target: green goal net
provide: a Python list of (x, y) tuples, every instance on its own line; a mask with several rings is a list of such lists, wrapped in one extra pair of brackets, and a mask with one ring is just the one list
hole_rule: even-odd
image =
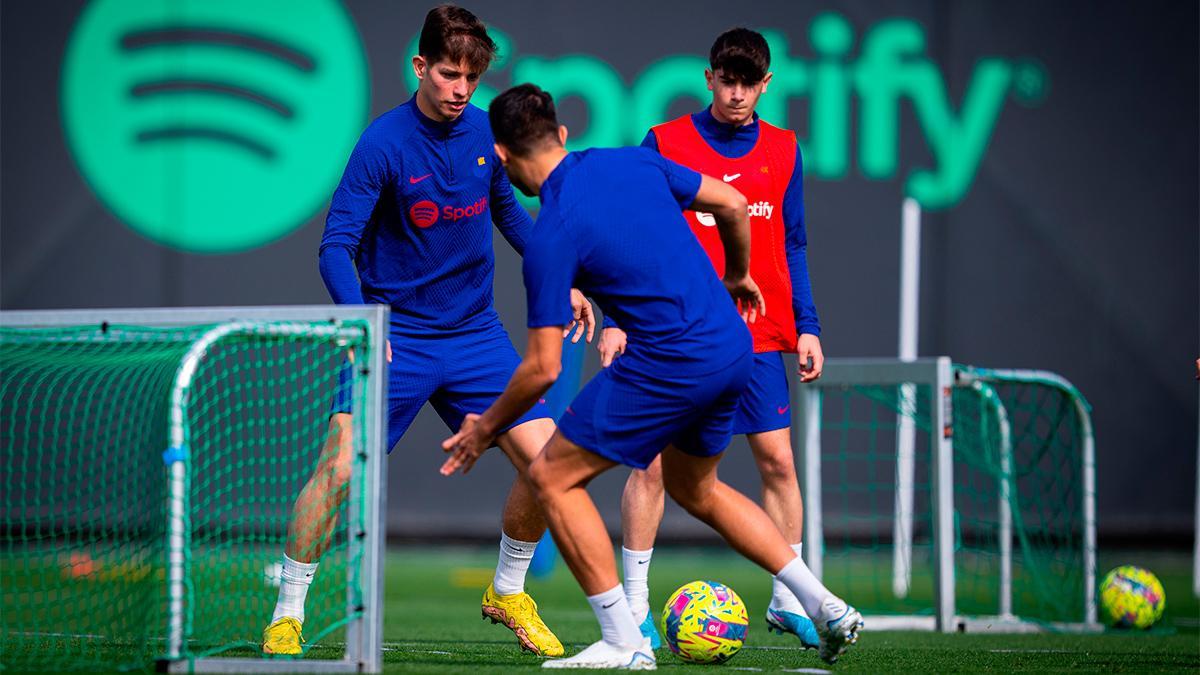
[[(364, 309), (345, 319), (213, 321), (205, 311), (152, 312), (107, 322), (102, 312), (86, 313), (90, 321), (73, 321), (72, 313), (12, 313), (0, 315), (0, 669), (13, 670), (140, 669), (158, 662), (186, 669), (236, 669), (236, 657), (259, 659), (262, 629), (270, 620), (278, 589), (280, 559), (297, 495), (314, 474), (335, 399), (354, 406), (353, 467), (348, 497), (328, 506), (338, 515), (306, 605), (305, 635), (311, 646), (303, 659), (286, 665), (291, 671), (320, 660), (364, 662), (365, 621), (378, 613), (374, 581), (365, 574), (379, 553), (365, 542), (366, 531), (377, 541), (378, 484), (369, 468), (379, 464), (370, 447), (378, 396), (368, 375), (380, 313)], [(358, 367), (347, 365), (349, 349), (356, 350)], [(280, 317), (315, 313), (280, 310)]]
[(872, 617), (875, 628), (998, 630), (1089, 629), (1095, 627), (1095, 555), (1093, 451), (1087, 402), (1068, 382), (1050, 372), (993, 370), (951, 365), (947, 358), (906, 363), (887, 360), (830, 362), (817, 385), (797, 388), (798, 446), (805, 474), (806, 556), (827, 584)]

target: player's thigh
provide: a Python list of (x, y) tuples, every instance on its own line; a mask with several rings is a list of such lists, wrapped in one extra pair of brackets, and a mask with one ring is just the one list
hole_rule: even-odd
[[(448, 340), (439, 348), (443, 379), (439, 388), (433, 395), (430, 402), (451, 431), (457, 431), (466, 415), (470, 413), (481, 414), (490, 407), (504, 390), (521, 360), (506, 332), (499, 323), (484, 327), (469, 335)], [(502, 433), (536, 419), (553, 419), (544, 401), (539, 401), (512, 424), (501, 431)]]
[(560, 433), (555, 433), (542, 451), (531, 464), (529, 470), (529, 480), (540, 498), (561, 493), (573, 488), (586, 486), (593, 478), (617, 464), (611, 460), (598, 455), (583, 448)]
[(542, 450), (556, 431), (556, 424), (549, 418), (536, 418), (512, 427), (497, 437), (496, 443), (505, 453), (516, 468), (523, 472), (527, 469), (529, 464)]
[(684, 451), (674, 445), (670, 445), (662, 452), (662, 470), (664, 486), (673, 499), (687, 508), (700, 504), (712, 492), (717, 480), (717, 466), (721, 459), (721, 454), (701, 456)]
[(781, 352), (755, 353), (751, 377), (741, 395), (733, 424), (733, 434), (753, 434), (789, 428), (791, 417), (790, 395), (787, 372)]
[(615, 462), (644, 470), (676, 435), (693, 423), (698, 412), (690, 395), (692, 383), (678, 379), (671, 380), (641, 373), (628, 372), (622, 365), (615, 364), (599, 372), (580, 392), (566, 409), (559, 421), (559, 432), (578, 445)]

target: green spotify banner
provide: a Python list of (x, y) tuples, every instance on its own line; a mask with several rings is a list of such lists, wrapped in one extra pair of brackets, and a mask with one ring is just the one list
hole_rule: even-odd
[[(481, 106), (513, 83), (534, 82), (554, 93), (573, 148), (638, 144), (652, 125), (701, 109), (710, 100), (703, 71), (715, 36), (738, 24), (763, 31), (771, 47), (773, 78), (757, 109), (766, 121), (795, 131), (802, 151), (809, 268), (827, 356), (896, 356), (901, 205), (910, 196), (922, 206), (919, 352), (987, 366), (1048, 369), (1071, 379), (1094, 406), (1101, 533), (1187, 532), (1194, 516), (1197, 392), (1192, 376), (1200, 327), (1196, 274), (1200, 267), (1198, 5), (1194, 2), (827, 0), (788, 2), (708, 0), (464, 2), (488, 24), (501, 55), (483, 79), (473, 102)], [(428, 3), (385, 0), (4, 0), (0, 38), (0, 309), (328, 303), (316, 260), (328, 203), (358, 136), (372, 119), (410, 98), (416, 85), (410, 62)], [(444, 427), (432, 416), (421, 415), (399, 451), (407, 475), (430, 477), (391, 495), (393, 525), (409, 533), (447, 523), (464, 531), (494, 536), (495, 513), (473, 509), (478, 499), (504, 500), (492, 483), (434, 481)], [(519, 348), (524, 340), (525, 309), (519, 257), (496, 236), (495, 303)], [(751, 492), (759, 485), (750, 464), (729, 461), (721, 475)], [(615, 508), (617, 486), (598, 486), (602, 509)], [(1129, 475), (1153, 490), (1129, 490)]]
[(349, 16), (335, 0), (191, 0), (184, 2), (132, 2), (128, 0), (97, 0), (86, 7), (75, 26), (64, 59), (61, 100), (64, 130), (71, 151), (90, 187), (119, 220), (153, 241), (184, 250), (208, 253), (251, 249), (291, 233), (321, 209), (363, 124), (369, 105), (368, 76), (361, 41)]

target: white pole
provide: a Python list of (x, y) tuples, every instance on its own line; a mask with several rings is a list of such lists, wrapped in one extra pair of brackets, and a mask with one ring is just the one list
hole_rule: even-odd
[[(915, 467), (915, 436), (916, 388), (912, 383), (901, 384), (899, 402), (900, 410), (897, 416), (897, 454), (895, 508), (893, 540), (893, 592), (898, 599), (907, 597), (911, 584), (912, 540)], [(910, 196), (903, 201), (902, 212), (900, 302), (899, 323), (899, 358), (905, 362), (915, 361), (918, 351), (920, 251), (920, 205)]]
[(936, 606), (935, 613), (937, 630), (944, 633), (953, 632), (956, 628), (955, 618), (956, 610), (954, 552), (952, 403), (953, 383), (952, 363), (948, 357), (939, 357), (937, 361), (937, 384), (931, 397), (932, 415), (936, 423), (932, 431), (932, 462), (934, 469), (934, 488), (933, 503), (935, 526), (936, 583), (934, 594)]
[(804, 486), (805, 506), (804, 551), (807, 564), (814, 576), (821, 580), (823, 573), (823, 521), (821, 483), (821, 410), (822, 400), (820, 390), (813, 385), (808, 385), (798, 394), (803, 404), (804, 428)]

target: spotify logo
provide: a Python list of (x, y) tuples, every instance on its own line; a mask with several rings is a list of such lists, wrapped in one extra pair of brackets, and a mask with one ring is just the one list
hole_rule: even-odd
[(363, 126), (369, 105), (368, 75), (362, 46), (350, 18), (336, 0), (177, 0), (173, 2), (94, 0), (81, 15), (66, 50), (61, 83), (61, 113), (68, 145), (83, 176), (106, 207), (132, 229), (161, 244), (192, 252), (227, 253), (247, 250), (283, 237), (304, 223), (328, 201)]

